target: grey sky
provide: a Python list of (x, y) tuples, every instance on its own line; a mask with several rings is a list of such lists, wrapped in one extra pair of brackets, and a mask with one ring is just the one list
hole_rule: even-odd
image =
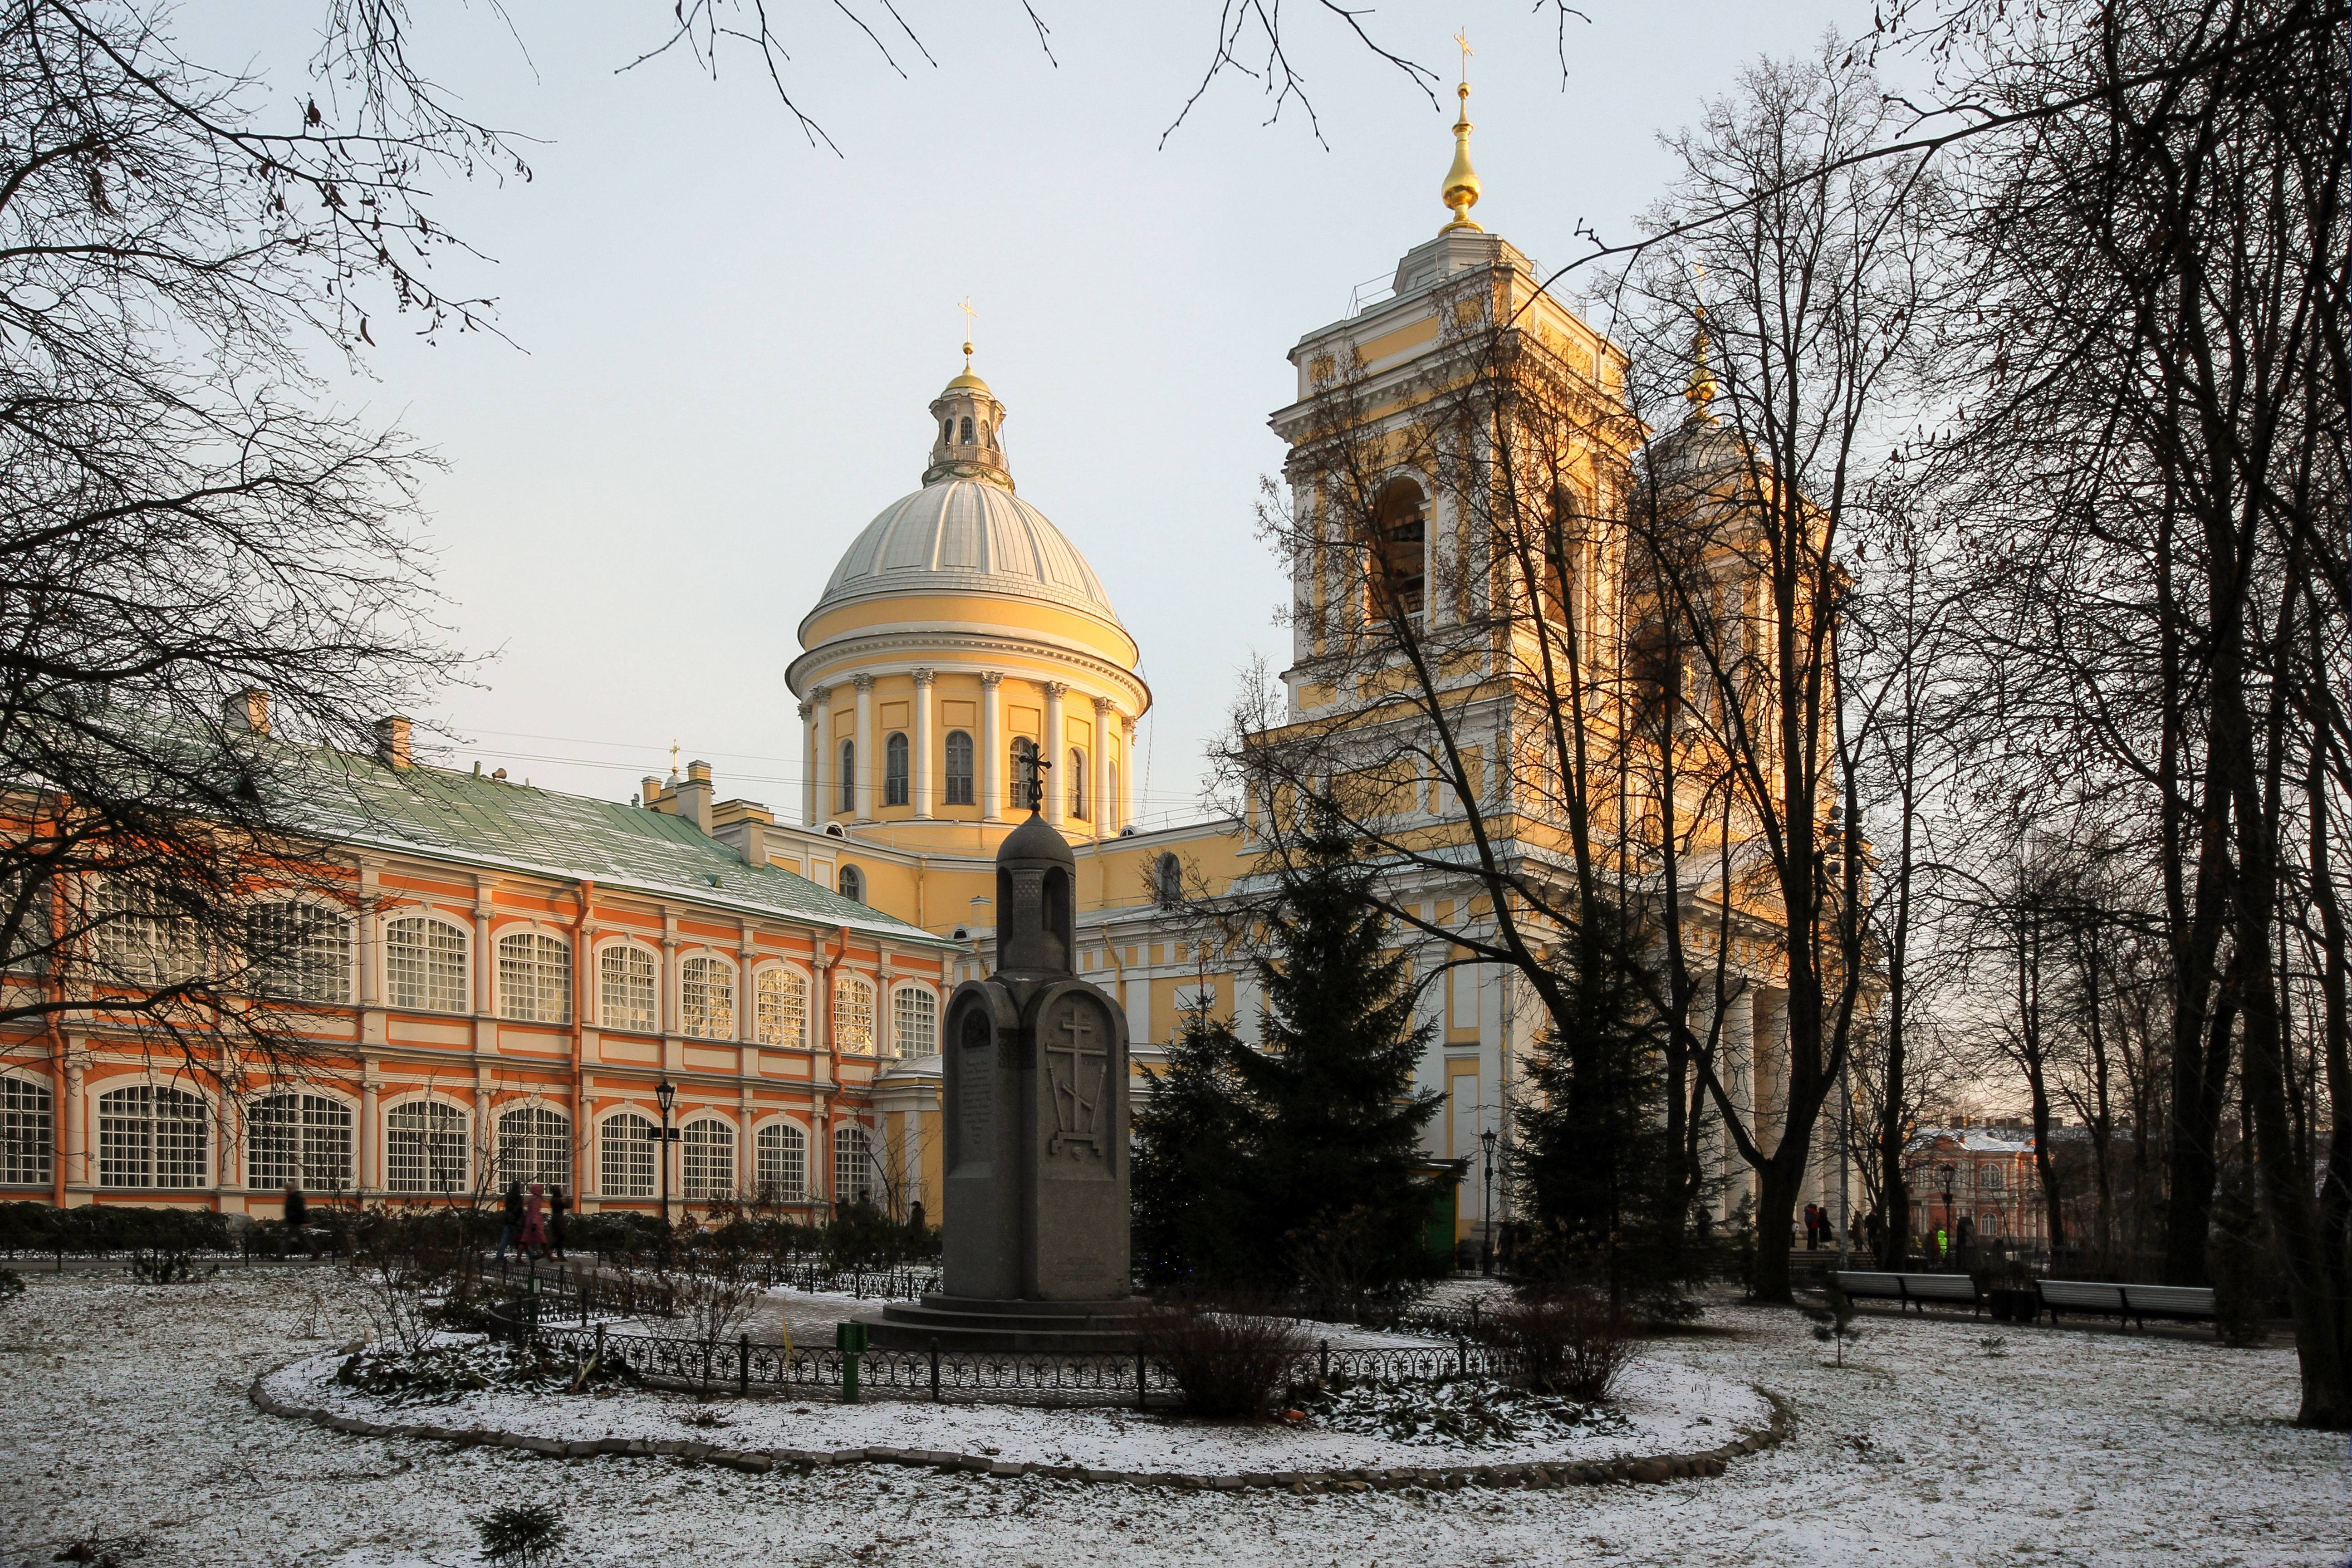
[[(1254, 649), (1279, 658), (1281, 582), (1252, 530), (1257, 481), (1281, 461), (1265, 416), (1289, 397), (1285, 351), (1439, 226), (1451, 118), (1305, 5), (1286, 11), (1329, 149), (1318, 145), (1296, 104), (1266, 127), (1267, 101), (1238, 73), (1219, 82), (1162, 151), (1157, 142), (1208, 61), (1213, 0), (1035, 0), (1060, 65), (1049, 66), (1013, 0), (947, 6), (901, 0), (937, 68), (895, 39), (903, 80), (837, 16), (808, 6), (789, 85), (842, 150), (810, 149), (743, 54), (714, 83), (677, 58), (616, 75), (669, 14), (660, 0), (509, 0), (524, 53), (486, 8), (423, 7), (417, 54), (478, 116), (536, 139), (532, 182), (452, 188), (437, 213), (496, 264), (443, 268), (444, 282), (497, 295), (513, 346), (479, 335), (424, 346), (379, 316), (373, 382), (342, 388), (435, 446), (449, 466), (426, 493), (458, 640), (499, 657), (431, 718), (460, 737), (446, 756), (616, 799), (667, 763), (670, 742), (716, 764), (721, 798), (743, 794), (797, 817), (799, 724), (782, 679), (799, 622), (853, 533), (920, 479), (930, 398), (960, 366), (961, 298), (978, 305), (976, 367), (1010, 408), (1006, 437), (1018, 486), (1087, 554), (1139, 645), (1155, 697), (1142, 815), (1149, 821), (1197, 810), (1202, 754)], [(1469, 24), (1482, 222), (1549, 266), (1573, 257), (1579, 219), (1620, 237), (1669, 174), (1656, 142), (1759, 53), (1794, 54), (1859, 14), (1852, 4), (1591, 3), (1592, 24), (1568, 23), (1565, 90), (1549, 23), (1522, 4), (1406, 3), (1366, 18), (1380, 40), (1452, 76), (1455, 28)], [(318, 0), (272, 0), (184, 22), (198, 58), (253, 55), (291, 90)]]

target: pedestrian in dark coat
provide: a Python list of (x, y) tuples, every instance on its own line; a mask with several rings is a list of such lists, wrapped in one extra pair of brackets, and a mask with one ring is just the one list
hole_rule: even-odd
[(571, 1202), (562, 1185), (554, 1185), (550, 1190), (547, 1234), (552, 1256), (558, 1259), (565, 1258), (565, 1242)]
[(307, 1226), (307, 1200), (298, 1183), (290, 1182), (284, 1183), (284, 1223), (290, 1229)]
[(520, 1236), (525, 1221), (527, 1204), (521, 1181), (510, 1181), (504, 1197), (502, 1231), (497, 1253), (498, 1258), (502, 1260), (506, 1258), (509, 1247)]

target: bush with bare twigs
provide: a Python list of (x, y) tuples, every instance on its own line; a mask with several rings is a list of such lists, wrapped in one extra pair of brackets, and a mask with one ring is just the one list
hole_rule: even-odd
[(1272, 1396), (1286, 1385), (1310, 1342), (1306, 1332), (1286, 1319), (1213, 1310), (1204, 1307), (1191, 1306), (1157, 1312), (1147, 1320), (1139, 1342), (1145, 1354), (1165, 1365), (1180, 1391), (1181, 1409), (1188, 1415), (1211, 1418), (1255, 1420), (1263, 1415)]
[(1608, 1401), (1634, 1353), (1633, 1323), (1626, 1306), (1594, 1290), (1570, 1289), (1514, 1301), (1493, 1313), (1486, 1331), (1496, 1342), (1518, 1350), (1523, 1358), (1520, 1378), (1525, 1386), (1589, 1404)]

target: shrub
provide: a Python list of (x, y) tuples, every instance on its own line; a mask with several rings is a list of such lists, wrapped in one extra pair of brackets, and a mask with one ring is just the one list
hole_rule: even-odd
[(22, 1295), (26, 1288), (23, 1277), (14, 1269), (0, 1268), (0, 1306), (5, 1306)]
[(1158, 1311), (1147, 1318), (1139, 1342), (1145, 1355), (1163, 1363), (1178, 1389), (1184, 1413), (1201, 1417), (1252, 1420), (1262, 1415), (1272, 1395), (1287, 1384), (1297, 1362), (1310, 1347), (1307, 1333), (1286, 1319), (1185, 1308)]
[(483, 1546), (482, 1558), (488, 1562), (514, 1564), (521, 1568), (541, 1560), (559, 1546), (568, 1532), (554, 1505), (536, 1502), (495, 1510), (475, 1523)]
[(1524, 1359), (1521, 1379), (1525, 1385), (1586, 1404), (1608, 1401), (1634, 1352), (1631, 1315), (1623, 1305), (1588, 1289), (1568, 1288), (1511, 1302), (1496, 1312), (1484, 1331), (1496, 1342), (1520, 1352)]

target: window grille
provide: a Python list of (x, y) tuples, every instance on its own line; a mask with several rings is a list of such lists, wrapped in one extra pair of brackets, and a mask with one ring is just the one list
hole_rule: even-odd
[(775, 1123), (760, 1129), (755, 1136), (756, 1182), (759, 1198), (769, 1203), (795, 1203), (806, 1201), (806, 1136), (799, 1128), (787, 1123)]
[(658, 1141), (656, 1125), (642, 1116), (625, 1112), (606, 1120), (600, 1128), (600, 1195), (606, 1198), (649, 1198), (656, 1194)]
[(893, 806), (903, 806), (908, 804), (909, 791), (908, 763), (909, 756), (908, 738), (903, 732), (893, 732), (886, 740), (885, 761), (885, 787), (884, 805)]
[(960, 730), (948, 732), (945, 743), (945, 784), (944, 804), (950, 805), (970, 805), (974, 804), (974, 753), (972, 739), (968, 732)]
[(112, 1187), (189, 1189), (206, 1184), (208, 1177), (206, 1106), (197, 1095), (167, 1087), (136, 1085), (100, 1096), (100, 1184)]
[(844, 741), (840, 747), (840, 767), (838, 791), (838, 811), (845, 813), (856, 811), (856, 744), (854, 741)]
[(526, 1106), (504, 1112), (499, 1118), (497, 1149), (499, 1183), (537, 1182), (551, 1185), (568, 1185), (571, 1180), (572, 1156), (571, 1120), (564, 1113), (544, 1107)]
[(807, 980), (800, 972), (780, 964), (760, 972), (755, 980), (756, 997), (755, 1031), (759, 1044), (795, 1047), (806, 1046)]
[(500, 1016), (517, 1021), (562, 1024), (571, 1022), (572, 956), (569, 942), (543, 932), (526, 931), (502, 935), (498, 943)]
[(22, 1079), (0, 1077), (0, 1184), (48, 1184), (53, 1179), (54, 1100), (47, 1086)]
[(896, 991), (893, 1000), (893, 1054), (902, 1058), (931, 1054), (937, 1050), (937, 1001), (929, 991), (909, 986)]
[(722, 1198), (733, 1195), (735, 1185), (735, 1135), (733, 1127), (720, 1121), (707, 1118), (688, 1123), (681, 1131), (682, 1195), (689, 1200)]
[(247, 1184), (256, 1187), (280, 1187), (290, 1182), (308, 1191), (332, 1193), (353, 1188), (353, 1114), (347, 1104), (321, 1095), (286, 1093), (265, 1097), (253, 1101), (247, 1110)]
[(841, 1127), (835, 1131), (835, 1202), (840, 1205), (868, 1205), (873, 1203), (879, 1187), (879, 1170), (874, 1157), (869, 1135), (864, 1127)]
[(453, 1193), (465, 1191), (468, 1184), (469, 1152), (467, 1113), (434, 1100), (406, 1102), (385, 1113), (385, 1186), (394, 1193)]
[(426, 917), (406, 917), (390, 921), (384, 933), (388, 1005), (399, 1008), (455, 1012), (468, 1011), (467, 978), (467, 933), (449, 922)]
[(733, 971), (724, 961), (705, 956), (687, 959), (681, 968), (683, 1033), (690, 1037), (720, 1039), (732, 1038), (735, 1031)]
[(869, 983), (853, 973), (837, 974), (834, 990), (834, 1048), (845, 1054), (872, 1055), (876, 1047), (875, 989)]
[(352, 943), (350, 919), (341, 911), (302, 900), (262, 904), (247, 913), (247, 932), (249, 988), (256, 994), (308, 1002), (346, 1003), (350, 1000)]
[(101, 885), (90, 913), (92, 954), (100, 982), (136, 989), (160, 989), (184, 984), (195, 975), (199, 948), (193, 923), (173, 912), (152, 889), (110, 881)]
[(600, 957), (600, 1020), (605, 1028), (648, 1033), (657, 1031), (656, 963), (651, 952), (625, 942), (605, 948)]

